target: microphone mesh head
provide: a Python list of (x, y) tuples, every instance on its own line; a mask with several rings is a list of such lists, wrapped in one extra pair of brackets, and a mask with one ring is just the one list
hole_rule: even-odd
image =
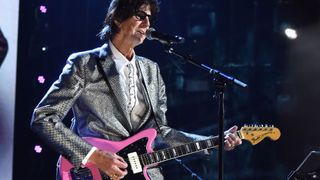
[(146, 37), (148, 40), (152, 40), (155, 38), (152, 37), (152, 33), (153, 31), (154, 33), (155, 29), (151, 27), (152, 28), (149, 28), (146, 32)]

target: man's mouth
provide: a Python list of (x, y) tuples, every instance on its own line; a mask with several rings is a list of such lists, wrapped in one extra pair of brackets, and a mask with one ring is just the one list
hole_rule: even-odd
[(137, 32), (142, 35), (145, 35), (145, 32), (141, 30), (138, 30)]

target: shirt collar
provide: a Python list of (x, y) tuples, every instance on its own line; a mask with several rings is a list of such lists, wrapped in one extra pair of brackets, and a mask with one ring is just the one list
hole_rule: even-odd
[(136, 67), (135, 65), (136, 57), (135, 52), (133, 52), (133, 56), (131, 60), (130, 61), (115, 47), (111, 41), (109, 41), (110, 51), (111, 49), (112, 55), (112, 59), (115, 61), (116, 67), (119, 73), (123, 68), (124, 66), (128, 64), (132, 64), (135, 68)]

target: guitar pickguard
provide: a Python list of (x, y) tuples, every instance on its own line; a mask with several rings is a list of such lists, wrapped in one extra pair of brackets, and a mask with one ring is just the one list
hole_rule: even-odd
[[(139, 155), (147, 153), (146, 149), (146, 145), (148, 140), (149, 139), (145, 137), (130, 144), (120, 151), (117, 154), (125, 159), (127, 164), (129, 165), (127, 169), (128, 173), (125, 177), (124, 179), (131, 180), (140, 180), (138, 179), (144, 180), (145, 178), (143, 174), (143, 172), (135, 174), (134, 175), (131, 169), (130, 164), (130, 163), (127, 156), (130, 153), (135, 152)], [(143, 166), (142, 162), (140, 160), (140, 162), (142, 165)]]

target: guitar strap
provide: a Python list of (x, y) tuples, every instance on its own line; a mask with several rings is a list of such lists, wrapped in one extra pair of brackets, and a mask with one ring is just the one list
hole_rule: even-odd
[[(142, 82), (144, 90), (146, 94), (147, 102), (148, 102), (151, 109), (151, 115), (152, 119), (155, 121), (157, 128), (156, 126), (156, 130), (159, 134), (161, 132), (159, 123), (156, 118), (153, 106), (152, 106), (148, 91), (147, 91), (145, 82), (143, 77), (141, 71), (139, 64), (140, 63), (136, 63), (138, 71), (142, 78), (139, 80)], [(110, 90), (110, 92), (112, 96), (115, 100), (117, 106), (121, 108), (120, 103), (116, 97), (116, 96), (112, 90), (110, 83), (106, 75), (100, 62), (101, 58), (97, 58), (97, 65), (98, 69), (102, 75), (107, 85)], [(122, 115), (125, 119), (126, 117), (126, 116), (122, 110), (121, 112)]]

